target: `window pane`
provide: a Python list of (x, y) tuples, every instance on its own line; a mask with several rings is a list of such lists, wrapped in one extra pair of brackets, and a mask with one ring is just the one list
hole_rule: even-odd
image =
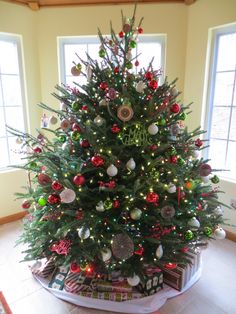
[[(4, 114), (3, 107), (0, 107), (0, 137), (3, 136), (7, 135), (6, 134), (5, 129), (5, 123)], [(1, 150), (0, 152), (1, 154)]]
[(213, 108), (213, 113), (211, 129), (211, 137), (215, 138), (226, 139), (227, 139), (228, 135), (229, 122), (230, 118), (230, 107), (227, 108), (223, 107), (217, 107)]
[(220, 36), (219, 41), (219, 46), (217, 64), (217, 71), (234, 70), (235, 70), (236, 62), (236, 33), (231, 33), (233, 34), (222, 35)]
[(85, 44), (67, 44), (64, 46), (65, 56), (65, 65), (66, 75), (71, 75), (71, 67), (74, 65), (73, 62), (78, 63), (80, 62), (79, 57), (78, 59), (77, 55), (84, 60), (87, 60), (86, 54), (85, 52), (87, 48), (87, 45)]
[(0, 153), (1, 151), (0, 156), (0, 168), (6, 167), (9, 164), (8, 159), (8, 153), (7, 142), (6, 138), (0, 138)]
[(22, 109), (21, 107), (7, 107), (5, 108), (6, 120), (6, 124), (14, 128), (16, 128), (21, 131), (24, 131), (24, 121)]
[(7, 106), (21, 106), (22, 104), (22, 98), (21, 91), (20, 80), (19, 76), (7, 75), (2, 75), (2, 79), (3, 97), (4, 105)]
[(214, 106), (230, 106), (232, 101), (232, 96), (234, 80), (234, 72), (227, 72), (225, 73), (217, 73), (216, 76), (215, 84), (214, 99)]
[(88, 44), (88, 53), (89, 55), (93, 60), (97, 60), (98, 62), (99, 63), (103, 61), (103, 59), (99, 57), (99, 53), (98, 55), (99, 52), (100, 44)]
[[(229, 139), (231, 140), (235, 140), (236, 142), (236, 108), (233, 108), (232, 110), (231, 125), (230, 130), (230, 134)], [(236, 150), (235, 153), (236, 155)]]
[(17, 51), (17, 47), (16, 43), (9, 42), (0, 40), (0, 73), (3, 74), (19, 74), (18, 56)]
[(138, 47), (137, 51), (139, 55), (141, 52), (141, 54), (138, 58), (140, 65), (137, 69), (138, 71), (143, 68), (147, 68), (151, 61), (154, 56), (153, 64), (153, 68), (158, 71), (161, 67), (161, 45), (158, 43), (138, 43)]
[(217, 169), (225, 169), (225, 161), (226, 145), (227, 141), (221, 140), (217, 140), (211, 139), (210, 142), (209, 155), (209, 159), (211, 159), (211, 164), (212, 168)]
[(226, 169), (229, 169), (230, 171), (225, 173), (224, 175), (230, 178), (235, 180), (236, 178), (236, 142), (233, 142), (229, 141), (228, 148), (227, 161), (226, 165)]

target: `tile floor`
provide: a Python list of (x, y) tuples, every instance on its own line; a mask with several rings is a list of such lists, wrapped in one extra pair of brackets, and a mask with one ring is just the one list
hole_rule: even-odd
[[(158, 311), (158, 314), (236, 314), (236, 243), (226, 240), (221, 241), (212, 241), (208, 249), (203, 252), (203, 273), (201, 278), (193, 287), (183, 294), (167, 301), (165, 305)], [(26, 263), (19, 263), (22, 257), (21, 253), (22, 247), (14, 247), (16, 240), (21, 232), (22, 226), (21, 220), (10, 224), (0, 225), (0, 288), (4, 293), (5, 297), (11, 308), (14, 314), (111, 314), (115, 313), (79, 307), (60, 300), (42, 288), (33, 278)]]

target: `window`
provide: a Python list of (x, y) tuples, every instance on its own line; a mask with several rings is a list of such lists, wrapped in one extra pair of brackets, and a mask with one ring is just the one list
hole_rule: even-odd
[[(98, 55), (100, 44), (99, 38), (96, 36), (87, 36), (85, 37), (82, 36), (78, 37), (58, 37), (59, 57), (60, 77), (60, 81), (65, 84), (71, 85), (75, 82), (81, 85), (86, 84), (86, 78), (81, 76), (77, 77), (71, 75), (71, 68), (73, 65), (73, 61), (77, 63), (80, 62), (76, 55), (76, 52), (82, 60), (87, 60), (87, 56), (86, 53), (88, 53), (92, 59), (97, 59), (99, 63), (99, 61), (103, 61)], [(138, 44), (136, 50), (137, 54), (141, 54), (138, 58), (141, 68), (146, 68), (149, 64), (154, 55), (153, 65), (154, 69), (160, 69), (163, 71), (165, 62), (165, 45), (166, 35), (140, 35)], [(137, 67), (137, 71), (140, 69)], [(164, 72), (162, 78), (163, 81)]]
[(210, 80), (210, 85), (208, 99), (208, 111), (206, 124), (208, 129), (207, 136), (209, 140), (208, 157), (211, 161), (212, 168), (221, 169), (229, 170), (218, 173), (223, 178), (236, 181), (236, 25), (228, 27), (224, 27), (213, 31), (213, 38)]
[(26, 124), (24, 118), (24, 92), (23, 83), (21, 46), (20, 38), (19, 36), (0, 33), (0, 153), (0, 171), (7, 167), (8, 165), (21, 163), (21, 155), (16, 151), (19, 151), (19, 147), (16, 143), (16, 138), (7, 132), (6, 128), (6, 124), (24, 132)]

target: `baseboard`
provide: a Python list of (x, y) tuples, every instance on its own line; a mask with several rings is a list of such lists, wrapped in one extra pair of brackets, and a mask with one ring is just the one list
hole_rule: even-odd
[(28, 211), (24, 210), (26, 211), (22, 211), (15, 214), (10, 215), (3, 217), (0, 218), (0, 225), (8, 223), (21, 219), (27, 215), (28, 213)]
[(226, 238), (232, 241), (236, 242), (236, 233), (229, 231), (226, 230)]

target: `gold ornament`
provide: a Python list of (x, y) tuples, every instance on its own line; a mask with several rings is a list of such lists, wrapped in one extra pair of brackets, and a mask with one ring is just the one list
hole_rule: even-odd
[(117, 113), (117, 115), (120, 120), (124, 122), (126, 122), (132, 119), (134, 112), (132, 108), (128, 105), (122, 105), (118, 108)]

